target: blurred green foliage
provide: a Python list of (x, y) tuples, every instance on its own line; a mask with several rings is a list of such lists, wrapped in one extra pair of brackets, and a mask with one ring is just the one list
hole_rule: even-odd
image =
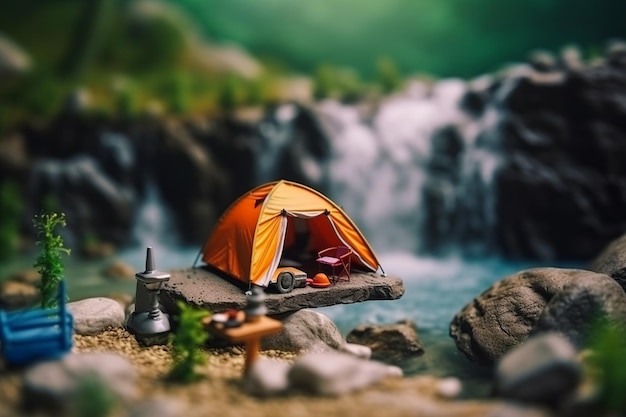
[(23, 202), (18, 185), (13, 181), (8, 180), (0, 183), (0, 260), (4, 260), (9, 258), (16, 253), (19, 242), (19, 233), (20, 217), (23, 206)]
[(172, 334), (170, 340), (172, 344), (173, 367), (170, 372), (169, 377), (173, 380), (183, 382), (190, 382), (199, 378), (197, 371), (197, 367), (206, 363), (206, 353), (200, 349), (204, 344), (209, 336), (202, 323), (202, 319), (210, 316), (210, 312), (196, 308), (181, 301), (177, 301), (177, 306), (179, 310), (178, 323), (176, 332)]
[(626, 37), (626, 26), (623, 22), (626, 11), (626, 2), (619, 0), (508, 0), (398, 0), (376, 1), (348, 0), (320, 0), (305, 2), (289, 0), (252, 1), (248, 0), (168, 0), (179, 4), (192, 14), (206, 35), (214, 39), (239, 42), (256, 55), (279, 57), (297, 70), (311, 73), (323, 62), (355, 68), (366, 80), (376, 76), (376, 56), (386, 56), (393, 60), (402, 74), (423, 73), (439, 76), (472, 77), (496, 70), (503, 64), (524, 59), (529, 52), (537, 48), (557, 51), (566, 44), (577, 44), (585, 49), (592, 45), (602, 45), (611, 37)]
[(116, 394), (96, 375), (88, 375), (80, 378), (80, 382), (77, 385), (77, 391), (74, 402), (72, 405), (71, 417), (106, 417), (112, 414), (120, 402)]
[(343, 68), (328, 64), (323, 64), (316, 69), (313, 79), (313, 96), (317, 99), (332, 98), (348, 102), (356, 101), (366, 95), (368, 88), (361, 80), (357, 72), (350, 68)]
[(41, 251), (33, 265), (41, 275), (41, 308), (54, 308), (57, 304), (57, 296), (58, 286), (63, 278), (64, 270), (64, 266), (61, 257), (61, 253), (70, 254), (70, 249), (66, 248), (62, 238), (56, 231), (57, 227), (65, 227), (66, 223), (65, 214), (43, 212), (42, 214), (36, 215), (33, 221), (38, 237), (37, 245), (41, 247)]
[(626, 363), (623, 358), (626, 358), (626, 328), (617, 325), (604, 322), (599, 322), (594, 328), (592, 339), (592, 345), (594, 352), (592, 360), (598, 372), (601, 405), (606, 411), (616, 413), (615, 415), (626, 415), (626, 397), (624, 394), (624, 388), (626, 385)]
[(403, 78), (394, 62), (390, 58), (382, 57), (377, 60), (377, 77), (384, 93), (390, 93), (400, 88)]
[[(309, 3), (290, 0), (229, 0), (87, 0), (8, 0), (0, 2), (0, 35), (6, 35), (31, 58), (32, 66), (24, 75), (0, 79), (0, 101), (5, 127), (31, 117), (50, 118), (59, 112), (68, 94), (79, 89), (88, 90), (94, 111), (124, 118), (133, 117), (149, 109), (179, 114), (230, 111), (236, 106), (271, 104), (284, 95), (278, 87), (284, 78), (304, 72), (314, 77), (314, 96), (354, 101), (376, 90), (386, 93), (396, 90), (402, 83), (402, 77), (417, 74), (470, 77), (498, 70), (503, 64), (524, 59), (536, 47), (557, 52), (564, 45), (577, 44), (586, 52), (596, 54), (610, 37), (626, 37), (622, 16), (626, 15), (626, 2), (615, 0), (536, 0), (503, 2), (498, 0), (393, 0), (374, 2), (355, 0), (317, 0)], [(264, 65), (264, 73), (246, 77), (215, 61), (215, 47), (221, 42), (239, 43)], [(119, 78), (128, 80), (128, 87), (121, 89), (114, 86)]]

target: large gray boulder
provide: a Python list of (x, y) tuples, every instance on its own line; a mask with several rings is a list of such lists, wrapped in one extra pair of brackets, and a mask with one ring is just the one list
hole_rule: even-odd
[(626, 294), (621, 288), (619, 284), (609, 276), (596, 274), (584, 276), (568, 284), (550, 300), (538, 318), (534, 327), (531, 331), (531, 335), (549, 332), (557, 332), (563, 335), (578, 349), (589, 347), (590, 337), (593, 327), (598, 325), (600, 319), (626, 326)]
[(606, 274), (610, 276), (618, 282), (626, 292), (626, 233), (620, 237), (612, 241), (590, 264), (589, 269), (596, 272)]
[(584, 279), (601, 281), (605, 279), (606, 275), (584, 270), (551, 268), (536, 268), (516, 273), (497, 282), (467, 305), (455, 316), (450, 325), (450, 333), (459, 349), (472, 361), (486, 365), (491, 365), (512, 348), (525, 341), (546, 306), (554, 296), (560, 292), (567, 284)]
[(267, 337), (262, 340), (262, 348), (268, 350), (279, 350), (295, 352), (310, 351), (323, 351), (331, 349), (337, 349), (344, 345), (345, 341), (339, 330), (333, 322), (326, 316), (313, 310), (305, 309), (296, 312), (284, 314), (276, 317), (282, 321), (283, 325), (283, 329), (279, 334)]
[(424, 349), (421, 342), (418, 337), (416, 324), (412, 321), (408, 320), (403, 320), (394, 324), (384, 325), (379, 325), (363, 324), (352, 330), (348, 335), (346, 339), (348, 342), (371, 347), (372, 353), (372, 358), (377, 360), (388, 361), (397, 361), (412, 357), (418, 356), (424, 354)]

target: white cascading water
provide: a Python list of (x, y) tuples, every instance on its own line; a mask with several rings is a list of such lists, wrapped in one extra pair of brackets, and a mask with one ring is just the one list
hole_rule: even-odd
[[(331, 140), (332, 155), (327, 168), (331, 197), (341, 205), (362, 229), (374, 245), (390, 251), (429, 252), (423, 241), (426, 228), (453, 239), (458, 230), (470, 227), (487, 230), (495, 223), (491, 201), (493, 194), (489, 188), (499, 165), (499, 155), (476, 146), (476, 136), (496, 122), (493, 112), (479, 120), (473, 120), (460, 109), (459, 103), (466, 90), (466, 83), (459, 80), (446, 80), (438, 83), (429, 91), (418, 83), (404, 94), (393, 96), (382, 102), (371, 120), (364, 120), (358, 107), (340, 104), (334, 101), (323, 102), (315, 108), (321, 123)], [(454, 181), (439, 178), (429, 168), (433, 155), (432, 143), (433, 135), (447, 126), (454, 126), (460, 134), (463, 149), (457, 168), (460, 177)], [(432, 185), (434, 180), (441, 203), (437, 207), (437, 213), (425, 206), (423, 195), (425, 185)], [(467, 225), (472, 222), (485, 222), (491, 224)]]

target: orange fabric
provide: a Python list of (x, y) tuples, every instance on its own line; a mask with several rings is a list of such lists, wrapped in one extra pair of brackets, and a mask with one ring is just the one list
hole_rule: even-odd
[(286, 240), (289, 246), (295, 241), (294, 218), (306, 219), (310, 235), (307, 250), (317, 252), (328, 247), (345, 245), (351, 248), (353, 252), (352, 263), (363, 268), (374, 271), (378, 268), (379, 263), (371, 247), (351, 219), (332, 201), (317, 191), (300, 184), (283, 180), (262, 185), (254, 189), (238, 199), (222, 216), (204, 246), (202, 260), (208, 264), (246, 283), (250, 282), (261, 285), (268, 285), (267, 279), (275, 270), (274, 260), (281, 254)]

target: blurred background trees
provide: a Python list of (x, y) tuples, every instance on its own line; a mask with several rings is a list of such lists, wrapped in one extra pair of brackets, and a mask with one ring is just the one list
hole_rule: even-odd
[[(28, 2), (9, 0), (0, 3), (0, 74), (0, 114), (4, 127), (27, 117), (50, 117), (65, 105), (67, 96), (80, 87), (89, 92), (86, 101), (92, 111), (129, 117), (141, 112), (182, 114), (227, 111), (237, 106), (269, 104), (281, 99), (335, 97), (349, 102), (376, 93), (390, 93), (400, 86), (404, 78), (416, 75), (469, 78), (500, 69), (503, 64), (524, 59), (529, 52), (539, 48), (554, 52), (569, 44), (576, 44), (590, 57), (610, 38), (626, 34), (622, 19), (626, 12), (626, 3), (615, 0), (584, 1), (542, 0), (501, 2), (494, 0), (392, 0), (384, 2), (364, 2), (357, 0), (321, 0), (303, 3), (286, 0), (247, 1), (183, 0), (97, 0), (86, 2), (74, 0), (32, 0)], [(294, 92), (294, 78), (304, 76), (310, 79), (306, 92)], [(2, 43), (11, 45), (8, 53)]]

